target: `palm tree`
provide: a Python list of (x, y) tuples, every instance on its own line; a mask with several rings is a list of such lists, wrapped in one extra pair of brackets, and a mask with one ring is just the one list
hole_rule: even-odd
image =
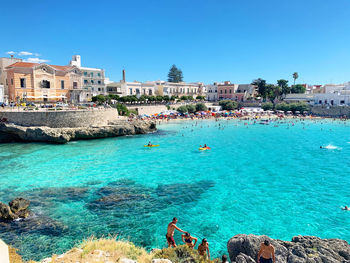
[(297, 72), (294, 72), (293, 74), (294, 84), (295, 86), (295, 82), (296, 80), (299, 76)]

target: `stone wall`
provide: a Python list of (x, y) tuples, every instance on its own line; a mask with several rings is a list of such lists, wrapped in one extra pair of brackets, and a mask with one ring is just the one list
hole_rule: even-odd
[(118, 120), (118, 113), (116, 109), (95, 109), (93, 110), (77, 110), (47, 111), (0, 111), (0, 119), (6, 118), (8, 122), (23, 126), (47, 126), (53, 128), (78, 127), (99, 126), (106, 125), (112, 121)]
[(344, 115), (350, 118), (350, 107), (346, 106), (332, 106), (334, 107), (326, 106), (312, 106), (311, 109), (311, 114), (316, 116), (331, 117), (343, 117)]
[[(136, 106), (128, 106), (128, 109), (132, 109), (137, 110), (138, 114), (141, 115), (143, 114), (150, 115), (158, 113), (160, 113), (167, 110), (167, 109), (166, 105), (140, 105)], [(192, 102), (194, 103), (186, 103), (172, 104), (168, 105), (170, 106), (170, 110), (176, 109), (181, 106), (183, 105), (190, 104), (196, 104), (196, 102)], [(213, 105), (213, 103), (205, 103), (206, 106), (209, 107)]]

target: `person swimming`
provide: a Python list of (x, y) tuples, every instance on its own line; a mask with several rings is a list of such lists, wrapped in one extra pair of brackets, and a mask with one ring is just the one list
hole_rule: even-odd
[(341, 209), (343, 210), (350, 211), (350, 208), (347, 206), (346, 206)]

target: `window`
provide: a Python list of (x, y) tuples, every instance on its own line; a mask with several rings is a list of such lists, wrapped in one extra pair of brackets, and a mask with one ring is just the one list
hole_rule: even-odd
[(345, 100), (341, 100), (340, 103), (341, 104), (345, 104)]
[(98, 80), (98, 84), (101, 84), (101, 82), (102, 81)]
[(85, 79), (84, 82), (84, 84), (88, 84), (88, 80)]
[(99, 78), (101, 75), (101, 73), (98, 73)]
[(225, 88), (225, 94), (227, 94), (227, 90)]
[(46, 88), (49, 89), (50, 87), (50, 81), (46, 80), (43, 80), (42, 83), (42, 88)]
[(101, 91), (101, 88), (98, 88), (98, 91)]
[(133, 94), (132, 89), (133, 88), (129, 88), (129, 93), (132, 94)]
[(140, 94), (140, 90), (138, 89), (136, 89), (136, 94)]
[(13, 85), (13, 79), (11, 79), (11, 85)]
[(222, 90), (220, 90), (220, 94), (222, 94)]
[(84, 72), (84, 76), (87, 76), (87, 72)]
[(61, 80), (61, 89), (64, 89), (64, 80)]
[(93, 77), (93, 72), (92, 73), (91, 71), (90, 76)]
[(26, 86), (26, 79), (24, 78), (20, 78), (20, 86), (21, 88), (25, 88)]
[(78, 87), (78, 83), (77, 82), (73, 82), (73, 89), (77, 89)]
[(231, 88), (229, 91), (230, 95), (232, 92)]
[(149, 95), (152, 95), (152, 89), (149, 89)]
[(91, 80), (91, 83), (94, 84), (94, 80)]

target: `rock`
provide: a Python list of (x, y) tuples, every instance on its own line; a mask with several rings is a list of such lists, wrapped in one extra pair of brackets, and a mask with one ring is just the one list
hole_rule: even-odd
[(9, 206), (12, 212), (21, 218), (24, 218), (28, 217), (29, 213), (30, 212), (26, 209), (29, 207), (30, 203), (31, 202), (23, 198), (16, 198), (9, 203)]
[(257, 254), (261, 243), (266, 239), (270, 240), (271, 244), (275, 247), (276, 257), (276, 262), (297, 263), (341, 263), (350, 262), (350, 246), (346, 241), (337, 239), (321, 239), (317, 237), (309, 236), (299, 236), (293, 237), (292, 242), (278, 240), (274, 240), (266, 236), (244, 235), (239, 234), (228, 240), (227, 247), (231, 261), (239, 263), (252, 263), (252, 260), (257, 259)]
[(126, 258), (122, 258), (118, 261), (121, 263), (136, 263), (138, 262), (131, 259)]
[(150, 253), (152, 253), (153, 254), (161, 251), (161, 249), (157, 248), (153, 248)]
[(37, 127), (26, 127), (13, 124), (1, 123), (0, 126), (0, 142), (22, 141), (33, 142), (43, 142), (60, 143), (58, 144), (66, 143), (73, 140), (93, 139), (100, 138), (113, 137), (138, 134), (143, 134), (156, 131), (156, 126), (154, 122), (142, 121), (134, 121), (130, 122), (126, 121), (117, 121), (104, 126), (91, 127), (59, 128), (52, 128), (43, 126)]
[(12, 212), (9, 206), (1, 202), (0, 203), (0, 221), (12, 221), (18, 218), (18, 216)]
[(168, 259), (165, 259), (161, 258), (159, 259), (154, 259), (153, 258), (152, 263), (171, 263), (173, 262)]

